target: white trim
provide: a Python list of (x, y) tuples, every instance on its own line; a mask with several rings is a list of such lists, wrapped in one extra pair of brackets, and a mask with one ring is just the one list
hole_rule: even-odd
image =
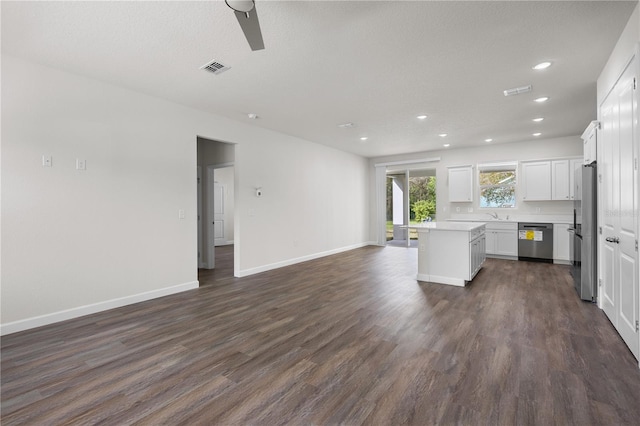
[(463, 279), (458, 279), (450, 277), (438, 276), (426, 274), (417, 274), (417, 280), (425, 282), (443, 284), (456, 286), (460, 287), (464, 287), (467, 282)]
[(509, 162), (505, 162), (487, 163), (477, 164), (478, 172), (487, 171), (504, 171), (513, 170), (517, 172), (518, 166), (518, 161), (511, 161)]
[(249, 269), (241, 270), (234, 276), (239, 277), (244, 277), (255, 274), (303, 262), (320, 258), (327, 256), (344, 252), (367, 246), (372, 245), (377, 245), (376, 242), (365, 242), (326, 251), (291, 259), (286, 260)]
[(386, 246), (386, 185), (387, 181), (386, 168), (381, 166), (375, 167), (375, 202), (376, 220), (375, 224), (376, 232), (376, 245), (382, 246)]
[(205, 213), (207, 222), (206, 224), (207, 236), (206, 240), (207, 256), (204, 263), (206, 269), (215, 269), (215, 233), (213, 224), (214, 218), (214, 200), (215, 198), (214, 193), (215, 173), (216, 165), (208, 165), (206, 169), (206, 192), (207, 198), (206, 213)]
[(0, 325), (0, 335), (5, 335), (75, 318), (145, 301), (198, 288), (200, 283), (196, 281), (189, 282), (146, 292), (73, 308), (61, 311), (16, 321)]
[(437, 162), (441, 160), (441, 157), (433, 157), (431, 158), (417, 159), (411, 160), (395, 161), (379, 163), (375, 163), (374, 166), (376, 167), (380, 167), (385, 166), (383, 167), (399, 165), (416, 164), (428, 162)]

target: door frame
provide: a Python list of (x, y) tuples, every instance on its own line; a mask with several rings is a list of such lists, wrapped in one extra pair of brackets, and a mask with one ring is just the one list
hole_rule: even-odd
[(204, 231), (203, 222), (202, 222), (204, 218), (203, 213), (203, 204), (202, 200), (203, 196), (203, 191), (202, 168), (201, 166), (197, 166), (197, 224), (198, 256), (198, 268), (204, 268), (206, 267), (203, 250), (204, 242)]
[[(441, 161), (441, 157), (432, 157), (430, 158), (423, 158), (411, 160), (392, 161), (373, 164), (375, 172), (375, 210), (376, 214), (375, 227), (376, 242), (378, 246), (386, 246), (386, 177), (387, 167), (406, 165), (407, 170), (414, 169), (431, 169), (436, 170), (436, 179), (437, 177), (437, 168), (436, 164)], [(406, 239), (409, 243), (409, 238)], [(436, 218), (438, 214), (436, 211)]]

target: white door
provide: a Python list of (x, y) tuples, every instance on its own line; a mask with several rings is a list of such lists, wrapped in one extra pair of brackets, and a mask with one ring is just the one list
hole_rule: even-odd
[(225, 215), (225, 202), (224, 204), (226, 190), (225, 185), (215, 181), (214, 186), (214, 235), (214, 244), (217, 246), (226, 244), (225, 227), (224, 219)]
[(627, 68), (618, 82), (601, 107), (601, 154), (599, 167), (602, 175), (601, 191), (604, 211), (600, 218), (603, 230), (601, 249), (602, 263), (602, 307), (634, 355), (638, 358), (640, 351), (640, 340), (638, 330), (639, 316), (637, 230), (637, 146), (637, 103), (635, 91), (636, 60), (634, 60)]

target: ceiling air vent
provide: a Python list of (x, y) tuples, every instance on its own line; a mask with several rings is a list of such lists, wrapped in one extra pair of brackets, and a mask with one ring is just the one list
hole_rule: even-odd
[(503, 92), (505, 97), (506, 96), (511, 96), (529, 92), (532, 90), (532, 85), (527, 85), (529, 86), (525, 86), (504, 90)]
[(208, 71), (215, 74), (219, 74), (231, 68), (227, 66), (219, 62), (220, 61), (213, 60), (199, 68)]

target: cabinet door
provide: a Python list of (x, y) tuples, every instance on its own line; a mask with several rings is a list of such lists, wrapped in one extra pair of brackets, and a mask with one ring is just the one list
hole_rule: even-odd
[(555, 160), (551, 162), (552, 178), (552, 189), (551, 200), (570, 200), (570, 190), (569, 167), (569, 160)]
[(551, 161), (539, 161), (537, 162), (522, 162), (523, 186), (523, 200), (528, 201), (551, 200)]
[(486, 254), (497, 254), (496, 249), (496, 235), (495, 231), (486, 231), (485, 236), (485, 248)]
[(553, 256), (554, 260), (570, 261), (570, 245), (573, 234), (569, 233), (568, 230), (571, 226), (568, 224), (554, 224), (554, 245)]
[(495, 231), (495, 254), (507, 256), (518, 256), (518, 248), (517, 231), (504, 230)]
[(448, 168), (449, 192), (449, 202), (473, 202), (473, 170), (471, 166), (466, 167)]
[[(581, 177), (581, 174), (576, 175), (582, 166), (582, 159), (570, 159), (569, 173), (570, 172), (569, 176), (570, 188), (570, 200), (580, 199), (579, 195), (580, 191), (580, 186), (578, 183)], [(578, 176), (578, 180), (576, 180), (576, 176)]]
[(597, 151), (596, 147), (597, 135), (596, 128), (590, 125), (591, 129), (587, 135), (583, 135), (583, 164), (589, 164), (596, 161), (596, 155)]

